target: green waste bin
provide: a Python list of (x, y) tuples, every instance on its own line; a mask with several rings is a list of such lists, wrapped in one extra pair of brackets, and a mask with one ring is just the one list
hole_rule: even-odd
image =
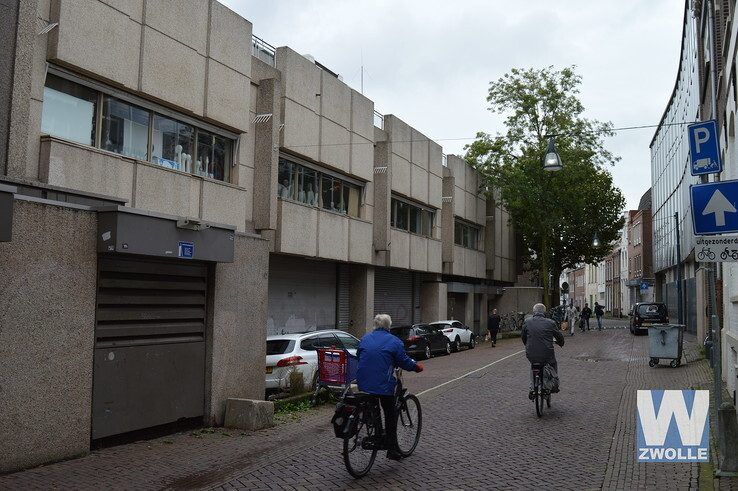
[(648, 327), (649, 345), (649, 367), (657, 366), (661, 360), (670, 360), (670, 367), (677, 367), (681, 364), (683, 341), (684, 325), (674, 324), (657, 324)]

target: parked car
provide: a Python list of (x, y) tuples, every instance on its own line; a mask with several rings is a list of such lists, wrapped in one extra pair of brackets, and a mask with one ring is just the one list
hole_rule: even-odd
[(267, 337), (266, 345), (266, 390), (270, 392), (288, 390), (290, 385), (289, 373), (293, 368), (302, 373), (306, 388), (314, 389), (318, 374), (317, 369), (317, 348), (329, 348), (346, 349), (355, 356), (359, 340), (355, 337), (343, 331), (337, 330), (323, 330), (304, 333), (273, 335)]
[(636, 303), (632, 308), (629, 314), (630, 320), (629, 326), (631, 334), (647, 333), (648, 326), (655, 324), (660, 324), (669, 323), (668, 311), (665, 303), (651, 302), (645, 302), (643, 303)]
[(451, 343), (451, 348), (454, 352), (459, 351), (461, 346), (467, 346), (472, 350), (476, 345), (476, 341), (474, 333), (466, 326), (459, 321), (455, 320), (445, 320), (431, 323), (430, 325), (441, 329), (444, 335), (448, 338)]
[(400, 326), (391, 328), (391, 333), (395, 335), (403, 341), (406, 352), (409, 356), (427, 359), (436, 353), (443, 354), (451, 354), (451, 343), (439, 328), (428, 324), (417, 324), (412, 326)]

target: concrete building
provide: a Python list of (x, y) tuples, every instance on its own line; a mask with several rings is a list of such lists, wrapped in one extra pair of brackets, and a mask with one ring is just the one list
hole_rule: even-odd
[[(686, 299), (685, 306), (688, 312), (698, 312), (697, 292), (697, 267), (692, 254), (695, 242), (690, 221), (689, 186), (698, 182), (698, 178), (691, 176), (689, 168), (689, 147), (686, 129), (683, 124), (698, 120), (700, 100), (700, 73), (702, 69), (698, 62), (697, 25), (691, 9), (691, 2), (687, 0), (684, 6), (683, 26), (679, 65), (674, 87), (650, 146), (651, 154), (651, 176), (653, 231), (653, 256), (655, 280), (655, 300), (666, 302), (672, 317), (676, 318), (677, 262), (682, 264), (683, 289)], [(679, 231), (681, 238), (681, 255), (677, 258), (675, 252), (677, 225), (674, 218), (675, 213), (679, 214)], [(687, 331), (696, 332), (696, 324), (687, 322)], [(634, 257), (629, 257), (631, 265)]]
[(2, 3), (0, 57), (7, 69), (0, 76), (0, 186), (0, 292), (0, 423), (10, 436), (0, 443), (0, 473), (86, 453), (93, 441), (185, 420), (213, 425), (222, 424), (227, 398), (263, 399), (266, 335), (335, 327), (361, 336), (376, 312), (390, 312), (396, 325), (455, 317), (479, 331), (489, 305), (516, 305), (520, 292), (510, 293), (518, 275), (514, 236), (506, 212), (483, 196), (478, 174), (458, 157), (444, 158), (441, 147), (395, 115), (377, 115), (373, 102), (348, 86), (329, 68), (287, 47), (274, 48), (252, 35), (252, 24), (214, 0), (188, 1), (186, 20), (178, 3), (161, 0), (114, 2), (107, 0), (10, 0)]

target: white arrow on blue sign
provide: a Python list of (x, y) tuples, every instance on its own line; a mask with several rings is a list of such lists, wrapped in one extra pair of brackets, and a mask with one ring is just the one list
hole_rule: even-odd
[(722, 172), (722, 166), (717, 129), (717, 125), (715, 120), (711, 120), (689, 125), (687, 129), (689, 137), (691, 170), (691, 175), (695, 176), (704, 174), (717, 173)]
[(738, 209), (736, 205), (738, 201), (738, 180), (732, 180), (694, 185), (690, 186), (690, 192), (694, 234), (699, 235), (708, 235), (738, 232)]

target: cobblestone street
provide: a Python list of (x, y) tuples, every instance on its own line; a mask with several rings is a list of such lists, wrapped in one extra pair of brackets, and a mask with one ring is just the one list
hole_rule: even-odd
[(608, 330), (567, 336), (565, 347), (557, 351), (563, 391), (553, 397), (552, 406), (540, 420), (527, 396), (528, 366), (519, 339), (505, 339), (495, 348), (485, 346), (428, 361), (424, 373), (404, 378), (409, 389), (420, 396), (424, 415), (422, 439), (414, 455), (402, 462), (388, 461), (380, 454), (369, 476), (354, 481), (344, 469), (340, 451), (341, 441), (333, 437), (329, 422), (332, 408), (325, 407), (280, 421), (274, 428), (254, 433), (227, 431), (186, 433), (97, 451), (86, 457), (0, 477), (0, 488), (140, 488), (301, 489), (351, 488), (462, 489), (698, 489), (698, 464), (635, 464), (635, 389), (706, 387), (709, 383), (708, 364), (697, 358), (696, 344), (685, 346), (686, 364), (679, 368), (647, 367), (647, 336), (633, 336), (614, 321), (607, 321)]

